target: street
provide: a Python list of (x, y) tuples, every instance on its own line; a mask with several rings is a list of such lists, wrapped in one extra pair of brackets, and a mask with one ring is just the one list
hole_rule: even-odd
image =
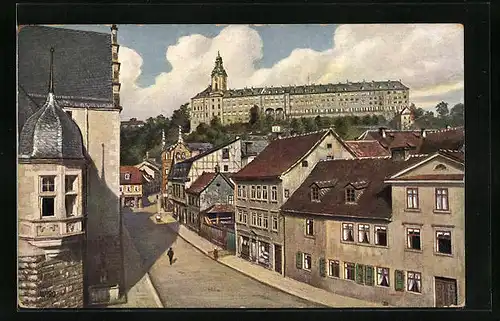
[[(293, 296), (263, 284), (209, 258), (203, 254), (172, 232), (166, 224), (155, 224), (148, 218), (153, 214), (145, 212), (132, 212), (124, 209), (124, 222), (133, 242), (143, 261), (144, 273), (149, 270), (151, 279), (165, 308), (312, 308), (321, 306)], [(170, 247), (174, 248), (174, 263), (170, 265), (166, 252)], [(137, 275), (138, 279), (143, 275)]]

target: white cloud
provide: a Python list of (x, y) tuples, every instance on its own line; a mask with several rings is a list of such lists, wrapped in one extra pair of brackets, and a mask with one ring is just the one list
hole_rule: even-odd
[(310, 49), (295, 49), (289, 55), (270, 68), (255, 69), (255, 65), (262, 57), (263, 44), (258, 32), (248, 26), (228, 25), (215, 38), (208, 38), (201, 35), (192, 35), (179, 38), (176, 44), (168, 47), (165, 57), (172, 66), (172, 71), (158, 75), (154, 85), (144, 88), (137, 86), (136, 81), (140, 74), (143, 61), (139, 54), (133, 50), (125, 47), (120, 48), (122, 93), (123, 118), (136, 117), (142, 119), (160, 114), (167, 116), (197, 93), (203, 90), (210, 83), (210, 75), (218, 49), (222, 54), (230, 88), (270, 85), (278, 86), (310, 82), (321, 83), (369, 80), (392, 80), (399, 79), (410, 88), (410, 101), (421, 107), (430, 108), (445, 97), (451, 105), (463, 101), (463, 77), (464, 67), (463, 26), (454, 24), (406, 24), (386, 25), (340, 25), (333, 35), (334, 47), (321, 52)]

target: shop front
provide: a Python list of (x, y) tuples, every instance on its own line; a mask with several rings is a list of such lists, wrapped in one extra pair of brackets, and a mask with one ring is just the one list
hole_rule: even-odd
[(240, 236), (240, 256), (244, 259), (262, 266), (268, 269), (273, 269), (273, 262), (272, 258), (273, 246), (272, 244), (264, 240), (260, 240), (256, 237)]

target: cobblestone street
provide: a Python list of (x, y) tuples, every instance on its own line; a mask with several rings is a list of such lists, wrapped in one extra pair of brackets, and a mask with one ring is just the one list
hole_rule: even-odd
[[(263, 284), (212, 260), (180, 238), (164, 224), (155, 225), (149, 217), (152, 213), (124, 211), (125, 224), (134, 243), (143, 260), (145, 268), (149, 268), (150, 277), (165, 308), (237, 308), (241, 307), (252, 308), (313, 308), (322, 306), (306, 301)], [(175, 253), (173, 265), (170, 265), (166, 252), (171, 245)]]

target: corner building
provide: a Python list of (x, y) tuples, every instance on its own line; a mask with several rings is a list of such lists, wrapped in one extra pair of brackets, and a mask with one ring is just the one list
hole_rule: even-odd
[(200, 123), (209, 123), (214, 117), (218, 117), (224, 125), (239, 122), (248, 122), (250, 118), (250, 110), (256, 105), (261, 115), (269, 115), (276, 119), (324, 116), (325, 117), (336, 117), (352, 115), (362, 116), (369, 115), (382, 115), (388, 119), (393, 117), (409, 106), (409, 89), (400, 81), (374, 81), (352, 82), (332, 84), (318, 84), (294, 86), (266, 87), (235, 89), (228, 89), (228, 76), (223, 66), (222, 56), (218, 53), (212, 73), (210, 85), (191, 99), (190, 110), (191, 131), (195, 130)]

